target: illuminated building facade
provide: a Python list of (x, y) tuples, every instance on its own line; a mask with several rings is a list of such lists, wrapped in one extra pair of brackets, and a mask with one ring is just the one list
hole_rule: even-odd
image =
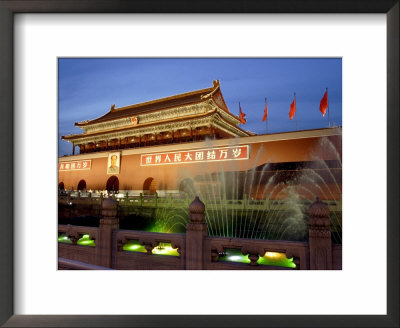
[[(250, 181), (259, 181), (244, 193), (255, 199), (265, 197), (276, 187), (294, 179), (299, 169), (303, 169), (310, 163), (323, 160), (327, 167), (320, 175), (324, 182), (316, 189), (313, 180), (305, 181), (301, 192), (305, 197), (312, 198), (306, 195), (308, 190), (324, 199), (339, 199), (341, 195), (341, 157), (341, 128), (320, 129), (261, 135), (256, 135), (239, 127), (240, 119), (229, 111), (221, 92), (219, 81), (214, 81), (212, 87), (130, 106), (117, 108), (113, 105), (108, 113), (96, 119), (74, 124), (84, 130), (82, 134), (63, 136), (64, 140), (71, 142), (73, 146), (73, 156), (59, 157), (59, 188), (71, 190), (111, 190), (134, 195), (156, 193), (160, 196), (171, 193), (204, 190), (215, 185), (213, 195), (219, 198), (221, 180), (218, 176), (224, 175), (224, 179), (237, 178), (235, 188), (245, 190), (239, 186), (250, 185)], [(75, 154), (75, 147), (79, 147), (79, 154)], [(242, 194), (236, 193), (235, 197), (242, 197)], [(281, 197), (285, 197), (285, 193), (277, 194)], [(276, 171), (283, 171), (277, 176)], [(228, 186), (230, 181), (224, 181)], [(274, 181), (270, 183), (272, 176)]]

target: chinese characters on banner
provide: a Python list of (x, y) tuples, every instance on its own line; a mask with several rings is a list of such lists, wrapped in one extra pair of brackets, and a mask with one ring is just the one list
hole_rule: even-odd
[(79, 170), (87, 170), (91, 169), (91, 160), (85, 160), (81, 161), (63, 162), (59, 163), (59, 171)]
[(249, 158), (249, 145), (243, 146), (225, 147), (183, 151), (163, 153), (145, 154), (141, 155), (141, 166), (173, 164), (193, 163), (234, 160), (243, 160)]

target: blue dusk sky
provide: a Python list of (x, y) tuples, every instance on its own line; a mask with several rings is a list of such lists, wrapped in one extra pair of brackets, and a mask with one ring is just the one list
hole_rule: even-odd
[(268, 101), (268, 133), (296, 131), (296, 119), (289, 120), (289, 110), (295, 92), (298, 130), (303, 130), (328, 127), (328, 114), (323, 117), (319, 110), (319, 105), (327, 87), (328, 93), (331, 126), (342, 126), (342, 62), (340, 58), (242, 58), (85, 58), (60, 58), (58, 62), (58, 80), (59, 156), (72, 154), (72, 144), (61, 139), (62, 135), (82, 133), (84, 131), (74, 126), (75, 122), (94, 119), (103, 115), (110, 110), (111, 105), (115, 104), (117, 108), (129, 105), (205, 88), (211, 87), (213, 80), (219, 80), (222, 93), (229, 110), (235, 115), (239, 115), (239, 101), (248, 123), (240, 125), (243, 129), (259, 134), (266, 134), (266, 122), (262, 122), (266, 97)]

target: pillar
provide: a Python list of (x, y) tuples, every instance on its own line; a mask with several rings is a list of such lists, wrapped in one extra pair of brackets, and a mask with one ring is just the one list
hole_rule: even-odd
[(207, 235), (207, 225), (205, 222), (205, 206), (203, 202), (202, 203), (197, 195), (194, 200), (189, 207), (190, 217), (190, 221), (186, 227), (186, 270), (202, 270), (204, 267), (204, 248), (205, 238)]
[(113, 247), (112, 242), (113, 230), (119, 228), (119, 219), (116, 217), (117, 213), (117, 201), (112, 198), (107, 198), (103, 200), (102, 207), (102, 218), (100, 219), (98, 240), (96, 240), (96, 246), (97, 250), (96, 257), (96, 265), (112, 268), (112, 249)]
[(73, 143), (73, 148), (72, 155), (75, 155), (75, 145)]
[(328, 205), (323, 202), (317, 197), (315, 202), (309, 207), (309, 239), (310, 261), (310, 270), (332, 270), (332, 246), (330, 226), (329, 209)]

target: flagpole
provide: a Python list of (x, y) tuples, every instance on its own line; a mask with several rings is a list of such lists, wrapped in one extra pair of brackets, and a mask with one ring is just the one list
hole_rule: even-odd
[[(266, 122), (266, 134), (268, 134), (268, 117), (267, 115)], [(265, 98), (265, 107), (267, 103), (267, 98)]]
[(328, 88), (326, 88), (327, 96), (328, 111), (328, 125), (329, 129), (331, 127), (330, 122), (330, 116), (329, 105), (328, 92)]
[(298, 126), (297, 115), (297, 108), (296, 97), (296, 93), (294, 93), (295, 108), (296, 125), (296, 131), (298, 130)]

